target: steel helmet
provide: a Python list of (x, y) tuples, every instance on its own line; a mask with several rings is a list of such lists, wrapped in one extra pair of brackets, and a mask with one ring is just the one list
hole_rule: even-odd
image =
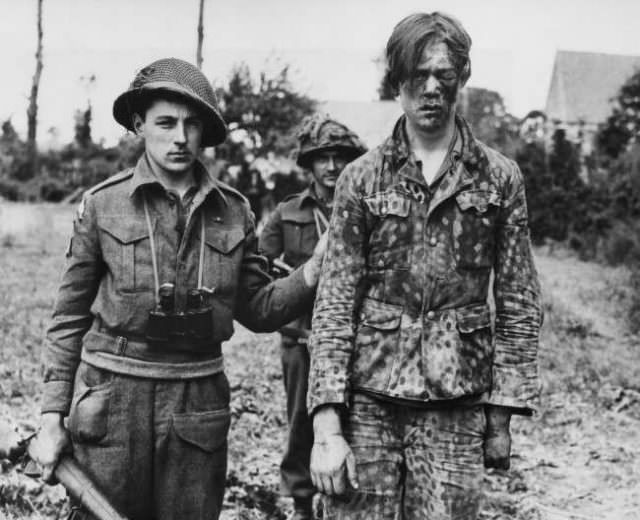
[(173, 93), (196, 105), (203, 116), (203, 133), (201, 146), (205, 147), (214, 146), (221, 143), (225, 140), (227, 132), (226, 125), (220, 113), (216, 97), (211, 85), (203, 73), (195, 66), (185, 61), (174, 58), (165, 58), (156, 61), (141, 69), (136, 75), (128, 90), (116, 98), (113, 107), (113, 115), (117, 122), (133, 132), (133, 114), (140, 110), (140, 106), (152, 91), (161, 91)]

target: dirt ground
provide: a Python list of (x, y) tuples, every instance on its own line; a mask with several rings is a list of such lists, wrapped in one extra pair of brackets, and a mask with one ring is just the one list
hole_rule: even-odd
[[(512, 470), (486, 473), (487, 498), (482, 520), (637, 520), (640, 516), (640, 340), (628, 333), (624, 318), (630, 299), (627, 270), (582, 262), (560, 247), (535, 250), (545, 296), (545, 321), (541, 341), (540, 369), (542, 384), (542, 408), (534, 420), (515, 418)], [(69, 206), (3, 204), (0, 208), (0, 396), (0, 420), (12, 421), (25, 434), (32, 429), (37, 417), (42, 336), (50, 314), (66, 247), (73, 208)], [(253, 334), (239, 326), (233, 338), (224, 347), (227, 372), (231, 381), (233, 418), (229, 447), (229, 475), (223, 519), (284, 519), (291, 508), (289, 501), (278, 496), (278, 469), (286, 428), (283, 387), (276, 334)], [(28, 478), (4, 461), (0, 471), (0, 519), (60, 519), (66, 510), (63, 490)]]

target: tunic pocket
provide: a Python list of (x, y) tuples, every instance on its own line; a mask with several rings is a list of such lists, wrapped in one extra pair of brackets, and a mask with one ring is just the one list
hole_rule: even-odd
[(118, 215), (101, 217), (99, 222), (100, 234), (100, 242), (103, 258), (114, 279), (116, 290), (122, 292), (134, 292), (148, 289), (153, 287), (153, 280), (149, 233), (145, 222), (137, 220), (135, 216)]
[(244, 240), (245, 234), (241, 225), (231, 227), (211, 227), (205, 230), (205, 240), (207, 247), (204, 276), (204, 285), (210, 288), (216, 287), (216, 291), (235, 286), (242, 260), (243, 249), (239, 246)]
[(356, 386), (378, 391), (386, 391), (394, 361), (396, 357), (400, 338), (400, 326), (404, 307), (364, 297), (360, 313), (360, 322), (356, 331), (355, 346), (356, 350), (354, 358), (353, 381)]
[(459, 267), (469, 269), (490, 267), (493, 263), (495, 243), (496, 219), (500, 203), (500, 195), (496, 192), (485, 190), (468, 190), (456, 194), (456, 201), (458, 209), (455, 219), (453, 233), (454, 237), (456, 261)]
[(411, 261), (411, 253), (413, 242), (413, 223), (410, 217), (412, 200), (407, 193), (395, 190), (390, 190), (375, 193), (363, 198), (368, 210), (374, 218), (369, 243), (368, 265), (374, 269), (408, 269)]

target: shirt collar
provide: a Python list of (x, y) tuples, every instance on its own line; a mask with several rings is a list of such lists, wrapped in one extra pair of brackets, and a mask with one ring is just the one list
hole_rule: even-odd
[[(227, 198), (219, 187), (217, 181), (200, 160), (196, 159), (193, 166), (194, 170), (194, 176), (198, 185), (197, 191), (194, 197), (194, 202), (204, 200), (212, 191), (216, 192), (225, 205), (228, 204)], [(139, 159), (134, 169), (129, 195), (133, 196), (142, 186), (156, 184), (164, 187), (153, 172), (145, 152)]]
[[(455, 118), (456, 128), (455, 138), (450, 146), (448, 158), (451, 162), (448, 166), (455, 166), (458, 161), (462, 161), (467, 169), (471, 171), (482, 167), (486, 161), (486, 157), (474, 136), (467, 122), (460, 116), (456, 114)], [(395, 124), (392, 134), (382, 143), (381, 152), (389, 159), (393, 169), (397, 171), (401, 168), (413, 166), (417, 167), (416, 160), (409, 145), (405, 128), (406, 116), (402, 115)]]

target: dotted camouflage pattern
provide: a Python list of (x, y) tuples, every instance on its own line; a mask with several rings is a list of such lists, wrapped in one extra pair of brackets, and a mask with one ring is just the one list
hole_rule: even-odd
[(298, 165), (304, 168), (309, 168), (313, 154), (325, 150), (339, 150), (346, 154), (349, 161), (353, 160), (365, 153), (368, 149), (355, 133), (344, 125), (324, 114), (315, 114), (304, 119), (297, 132), (298, 146), (296, 153)]
[(483, 440), (486, 423), (483, 405), (450, 407), (434, 410), (399, 406), (372, 398), (362, 394), (354, 394), (344, 426), (344, 435), (355, 456), (359, 488), (339, 497), (322, 496), (324, 519), (343, 520), (384, 520), (409, 519), (468, 520), (478, 518), (482, 498), (481, 483), (484, 472), (483, 457)]
[[(389, 140), (347, 166), (338, 181), (329, 233), (329, 242), (315, 304), (310, 342), (312, 359), (308, 400), (310, 412), (323, 403), (347, 404), (350, 390), (372, 392), (388, 397), (430, 402), (489, 394), (488, 403), (512, 407), (518, 412), (528, 414), (535, 410), (538, 394), (537, 359), (539, 329), (541, 322), (540, 290), (531, 252), (523, 178), (516, 164), (475, 139), (463, 118), (455, 120), (461, 145), (458, 153), (452, 152), (450, 167), (432, 188), (427, 185), (405, 139), (403, 115)], [(493, 321), (488, 302), (492, 272), (496, 314)]]

